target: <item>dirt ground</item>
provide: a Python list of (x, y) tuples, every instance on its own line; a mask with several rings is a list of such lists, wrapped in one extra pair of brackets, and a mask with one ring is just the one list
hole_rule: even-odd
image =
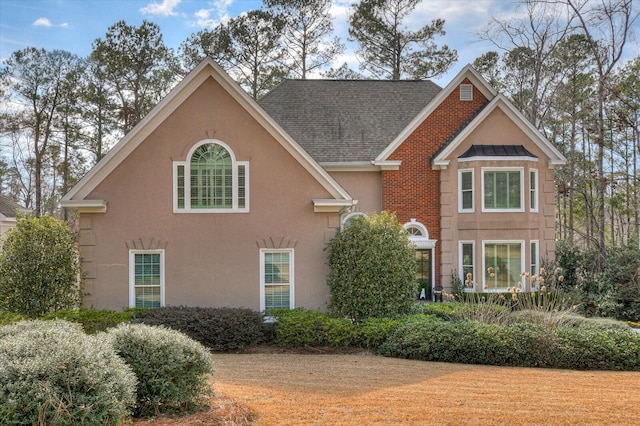
[(135, 423), (141, 425), (165, 426), (172, 425), (415, 425), (640, 425), (640, 373), (510, 368), (424, 362), (380, 357), (364, 352), (330, 354), (326, 353), (274, 353), (267, 350), (241, 354), (215, 354), (213, 358), (216, 371), (212, 380), (215, 393), (211, 410), (178, 419), (160, 419)]

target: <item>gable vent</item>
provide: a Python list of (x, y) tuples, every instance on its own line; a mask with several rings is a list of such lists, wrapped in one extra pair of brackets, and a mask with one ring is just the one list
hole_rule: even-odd
[(460, 100), (463, 101), (472, 101), (473, 99), (473, 85), (471, 84), (461, 84), (460, 87)]

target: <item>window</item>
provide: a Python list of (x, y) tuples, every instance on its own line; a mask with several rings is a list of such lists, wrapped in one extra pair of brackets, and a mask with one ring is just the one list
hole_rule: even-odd
[(484, 291), (499, 290), (516, 287), (521, 280), (520, 275), (524, 270), (523, 255), (523, 242), (485, 242), (483, 247), (484, 251)]
[(473, 200), (474, 202), (473, 191), (473, 170), (459, 170), (459, 212), (474, 212)]
[(248, 212), (248, 162), (236, 162), (232, 150), (222, 142), (215, 140), (206, 140), (194, 146), (187, 157), (187, 161), (174, 162), (174, 212)]
[[(539, 258), (538, 245), (538, 241), (530, 241), (530, 257), (531, 261), (530, 268), (530, 277), (536, 276), (538, 279), (539, 271)], [(539, 280), (534, 281), (530, 278), (531, 286), (531, 290), (537, 289), (539, 286)]]
[(294, 276), (293, 249), (279, 250), (261, 249), (260, 253), (261, 259), (260, 269), (261, 277), (261, 311), (274, 308), (294, 308)]
[(536, 169), (531, 169), (530, 172), (530, 210), (534, 212), (538, 211), (538, 205), (537, 200), (538, 196), (537, 192), (538, 184), (537, 180), (538, 172)]
[(475, 286), (475, 282), (474, 257), (475, 257), (474, 242), (460, 242), (460, 279), (464, 287), (465, 291), (473, 291)]
[(129, 273), (130, 277), (129, 282), (129, 306), (133, 307), (156, 308), (164, 306), (164, 250), (147, 251), (131, 250), (129, 254)]
[(522, 198), (523, 194), (522, 187), (522, 169), (483, 169), (483, 211), (523, 211), (522, 207), (523, 203)]

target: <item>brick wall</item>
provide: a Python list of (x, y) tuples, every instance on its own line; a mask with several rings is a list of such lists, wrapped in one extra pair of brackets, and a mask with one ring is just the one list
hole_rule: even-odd
[[(487, 98), (474, 87), (472, 101), (460, 101), (459, 88), (455, 89), (391, 155), (388, 160), (402, 160), (399, 171), (382, 171), (382, 208), (387, 211), (395, 212), (400, 223), (405, 223), (413, 218), (427, 227), (430, 239), (440, 241), (440, 171), (432, 169), (430, 159), (439, 148), (483, 105), (487, 102)], [(436, 284), (441, 280), (440, 267), (442, 256), (440, 244), (436, 244), (434, 261)], [(470, 84), (470, 80), (466, 79), (461, 84)]]

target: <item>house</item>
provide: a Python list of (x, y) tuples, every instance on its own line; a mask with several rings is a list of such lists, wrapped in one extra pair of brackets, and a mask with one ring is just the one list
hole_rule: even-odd
[[(325, 308), (329, 295), (325, 246), (351, 217), (383, 210), (394, 211), (415, 242), (420, 281), (449, 288), (453, 271), (462, 276), (472, 273), (474, 284), (468, 291), (503, 290), (512, 286), (522, 270), (538, 271), (542, 255), (554, 256), (554, 167), (565, 163), (564, 157), (469, 65), (443, 89), (428, 81), (346, 81), (324, 80), (285, 81), (257, 104), (211, 59), (205, 59), (121, 141), (62, 199), (63, 206), (78, 210), (79, 241), (85, 278), (85, 305), (116, 310), (129, 306), (235, 306), (262, 310), (272, 307)], [(493, 276), (483, 273), (490, 265), (497, 271)]]
[(27, 213), (30, 211), (17, 203), (9, 197), (4, 195), (0, 195), (0, 244), (5, 237), (8, 230), (16, 226), (17, 215), (21, 213)]

